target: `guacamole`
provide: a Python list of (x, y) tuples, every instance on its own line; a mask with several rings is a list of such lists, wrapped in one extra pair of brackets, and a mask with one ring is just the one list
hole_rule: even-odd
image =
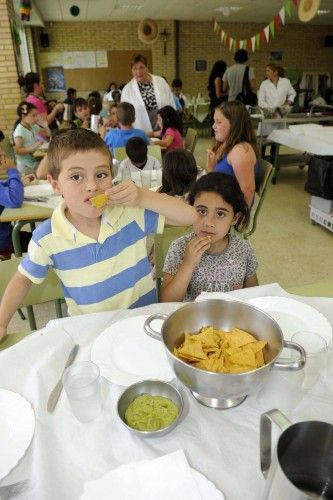
[(177, 418), (179, 411), (175, 403), (166, 397), (158, 396), (154, 396), (147, 394), (143, 394), (134, 399), (125, 412), (125, 420), (128, 425), (133, 428), (142, 431), (156, 431), (168, 426)]

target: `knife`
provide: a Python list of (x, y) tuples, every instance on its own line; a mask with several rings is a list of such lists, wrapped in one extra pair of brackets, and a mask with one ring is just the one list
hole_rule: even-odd
[(52, 412), (53, 412), (55, 408), (61, 394), (63, 388), (62, 377), (63, 374), (66, 368), (70, 366), (73, 362), (74, 361), (79, 349), (79, 345), (77, 343), (73, 348), (69, 355), (61, 376), (58, 382), (53, 389), (50, 394), (47, 405), (47, 411), (51, 413)]

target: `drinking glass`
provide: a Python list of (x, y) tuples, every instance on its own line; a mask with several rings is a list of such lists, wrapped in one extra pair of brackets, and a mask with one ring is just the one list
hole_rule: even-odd
[(266, 411), (276, 408), (280, 409), (287, 414), (296, 407), (301, 400), (303, 395), (300, 389), (304, 378), (303, 369), (296, 371), (286, 371), (272, 368), (270, 371), (263, 386), (258, 393), (256, 399), (261, 408)]
[(292, 335), (291, 341), (300, 345), (303, 347), (306, 353), (306, 363), (304, 369), (304, 378), (302, 384), (302, 389), (306, 391), (310, 390), (320, 378), (322, 372), (325, 372), (327, 362), (328, 352), (327, 342), (319, 333), (312, 331), (299, 331)]
[(88, 422), (98, 417), (102, 410), (102, 399), (100, 373), (98, 366), (89, 361), (81, 361), (73, 364), (66, 369), (63, 375), (62, 380), (65, 391), (72, 410), (76, 418), (82, 422)]
[(156, 171), (156, 186), (159, 187), (162, 185), (162, 168), (157, 170)]

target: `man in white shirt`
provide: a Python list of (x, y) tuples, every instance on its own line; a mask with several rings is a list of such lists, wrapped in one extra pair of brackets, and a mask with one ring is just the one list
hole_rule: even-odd
[(260, 108), (268, 108), (275, 109), (279, 107), (291, 106), (293, 104), (296, 94), (296, 92), (292, 86), (289, 79), (285, 78), (279, 76), (279, 68), (272, 63), (266, 66), (266, 77), (268, 78), (261, 83), (258, 93), (258, 104)]
[[(222, 79), (223, 83), (223, 92), (228, 92), (228, 101), (234, 101), (238, 94), (242, 92), (243, 80), (246, 67), (246, 63), (248, 60), (248, 52), (244, 49), (240, 49), (236, 51), (234, 56), (235, 64), (227, 68), (224, 74)], [(256, 84), (253, 67), (249, 67), (249, 84), (251, 91), (255, 92)]]

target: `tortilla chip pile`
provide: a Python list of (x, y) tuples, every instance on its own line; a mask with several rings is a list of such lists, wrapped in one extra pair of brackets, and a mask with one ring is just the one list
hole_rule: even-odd
[(90, 198), (90, 200), (91, 204), (96, 208), (101, 208), (105, 206), (107, 202), (108, 198), (106, 194), (104, 193), (103, 193)]
[(228, 332), (208, 326), (203, 328), (196, 334), (191, 334), (185, 333), (185, 342), (179, 346), (174, 348), (174, 353), (178, 358), (195, 367), (209, 371), (227, 373), (238, 373), (250, 371), (265, 365), (263, 350), (267, 343), (266, 341), (258, 340), (248, 332), (235, 328)]

